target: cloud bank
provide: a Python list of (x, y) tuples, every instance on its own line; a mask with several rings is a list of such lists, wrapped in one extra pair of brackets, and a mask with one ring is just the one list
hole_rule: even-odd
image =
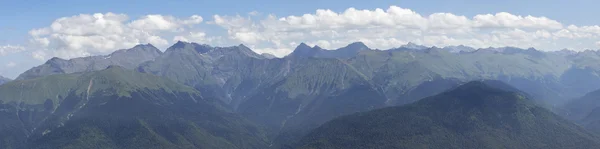
[(278, 17), (274, 15), (269, 15), (261, 19), (254, 19), (238, 16), (229, 16), (213, 15), (214, 23), (227, 30), (228, 38), (252, 45), (262, 45), (256, 50), (265, 52), (270, 51), (277, 51), (276, 55), (282, 56), (290, 52), (293, 47), (289, 43), (307, 42), (311, 44), (317, 44), (322, 47), (331, 49), (341, 47), (354, 41), (361, 41), (372, 47), (383, 49), (393, 48), (409, 42), (431, 46), (469, 45), (477, 48), (511, 46), (525, 48), (533, 47), (543, 50), (558, 50), (566, 48), (574, 50), (597, 49), (600, 32), (600, 26), (582, 26), (570, 25), (566, 26), (558, 21), (541, 16), (524, 16), (514, 15), (507, 12), (501, 12), (494, 14), (481, 14), (470, 17), (457, 15), (450, 13), (434, 13), (428, 16), (424, 16), (412, 10), (391, 5), (388, 9), (359, 10), (354, 8), (349, 8), (342, 12), (336, 12), (326, 9), (320, 9), (312, 13), (293, 16)]
[[(597, 49), (600, 45), (600, 26), (587, 26), (567, 25), (555, 20), (542, 16), (522, 16), (504, 12), (492, 14), (480, 14), (472, 16), (463, 16), (450, 13), (434, 13), (426, 16), (412, 10), (395, 6), (384, 9), (379, 8), (362, 10), (351, 8), (339, 13), (328, 9), (319, 9), (311, 13), (286, 16), (278, 16), (264, 12), (252, 11), (243, 16), (239, 15), (231, 16), (215, 14), (207, 20), (201, 16), (195, 15), (180, 18), (168, 15), (152, 14), (133, 19), (125, 14), (106, 13), (86, 14), (58, 18), (48, 26), (31, 30), (29, 43), (25, 46), (0, 46), (0, 56), (16, 52), (28, 51), (33, 58), (43, 60), (53, 57), (69, 58), (109, 53), (118, 49), (129, 48), (142, 43), (150, 43), (158, 47), (165, 48), (178, 40), (216, 45), (235, 45), (242, 43), (250, 47), (259, 53), (270, 53), (281, 57), (291, 52), (295, 46), (302, 42), (328, 49), (335, 49), (356, 41), (361, 41), (373, 48), (384, 49), (394, 48), (409, 42), (430, 46), (466, 45), (478, 48), (509, 46), (525, 48), (533, 47), (543, 50), (558, 50), (566, 48), (576, 50)], [(209, 33), (202, 31), (218, 29)]]

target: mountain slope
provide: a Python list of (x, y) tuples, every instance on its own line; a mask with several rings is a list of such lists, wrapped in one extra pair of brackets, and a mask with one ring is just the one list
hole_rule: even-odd
[[(568, 69), (574, 69), (574, 62), (569, 58), (559, 55), (546, 53), (542, 56), (520, 52), (510, 53), (499, 53), (482, 49), (468, 53), (451, 53), (446, 50), (433, 47), (417, 51), (364, 51), (346, 61), (368, 77), (392, 99), (399, 99), (394, 104), (404, 104), (413, 102), (417, 99), (404, 99), (398, 98), (425, 82), (443, 79), (453, 79), (464, 81), (487, 79), (500, 80), (531, 94), (540, 103), (551, 105), (563, 103), (566, 99), (582, 95), (589, 91), (596, 89), (600, 86), (580, 80), (568, 80), (572, 82), (567, 85), (563, 78), (575, 78), (582, 73), (567, 73)], [(598, 77), (586, 70), (585, 78), (594, 82)], [(574, 82), (588, 84), (584, 87), (578, 89)]]
[(30, 69), (18, 76), (16, 80), (22, 80), (36, 78), (38, 77), (56, 74), (64, 74), (80, 72), (87, 72), (105, 69), (107, 66), (116, 65), (124, 67), (128, 69), (133, 69), (142, 63), (153, 59), (163, 53), (151, 44), (145, 45), (138, 45), (130, 49), (122, 49), (105, 56), (96, 56), (77, 58), (66, 60), (58, 58), (53, 58), (49, 60), (44, 64)]
[(482, 82), (470, 82), (454, 89), (419, 101), (415, 103), (404, 106), (387, 108), (345, 116), (331, 121), (314, 130), (298, 144), (300, 148), (558, 148), (589, 148), (600, 145), (598, 138), (594, 135), (543, 108), (534, 105), (530, 100), (519, 94), (494, 87)]
[(363, 51), (367, 51), (371, 50), (371, 49), (361, 42), (355, 42), (343, 47), (338, 49), (332, 50), (327, 50), (323, 49), (318, 46), (310, 47), (304, 43), (302, 43), (298, 46), (295, 49), (292, 53), (285, 57), (300, 58), (305, 58), (309, 57), (316, 58), (348, 58), (356, 56), (359, 52)]
[(104, 70), (95, 72), (55, 75), (27, 80), (11, 82), (0, 87), (0, 120), (4, 122), (0, 127), (0, 148), (263, 148), (267, 146), (268, 142), (260, 128), (237, 115), (230, 112), (217, 100), (205, 98), (197, 91), (192, 88), (152, 75), (131, 71), (118, 66), (112, 66)]
[(11, 79), (0, 76), (0, 85), (1, 85), (10, 81), (11, 81)]
[(582, 97), (571, 100), (571, 101), (563, 106), (560, 113), (565, 117), (570, 119), (580, 124), (589, 130), (600, 134), (600, 90), (596, 90), (598, 91), (591, 92)]
[(275, 143), (286, 143), (289, 141), (301, 136), (309, 130), (316, 127), (329, 120), (336, 117), (360, 111), (365, 111), (378, 108), (385, 106), (386, 99), (361, 73), (357, 71), (351, 66), (338, 59), (299, 59), (291, 62), (296, 63), (293, 68), (284, 79), (278, 81), (246, 99), (236, 110), (240, 114), (257, 123), (267, 126), (275, 134)]

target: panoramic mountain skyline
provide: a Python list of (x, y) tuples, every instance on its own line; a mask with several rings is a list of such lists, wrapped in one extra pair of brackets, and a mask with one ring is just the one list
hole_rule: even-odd
[(271, 0), (171, 1), (149, 0), (115, 1), (48, 1), (3, 1), (0, 8), (0, 64), (0, 149), (88, 148), (203, 149), (400, 148), (460, 149), (527, 148), (536, 149), (593, 148), (600, 145), (600, 28), (600, 19), (594, 19), (600, 10), (595, 8), (600, 2), (588, 0), (535, 0), (525, 1), (427, 0), (421, 1), (297, 0), (281, 1)]
[[(169, 46), (180, 40), (216, 46), (227, 46), (243, 44), (260, 54), (267, 53), (280, 57), (290, 54), (296, 46), (303, 42), (311, 46), (317, 45), (324, 49), (336, 49), (359, 40), (374, 49), (389, 49), (399, 47), (410, 42), (422, 45), (439, 47), (465, 45), (477, 48), (512, 46), (526, 49), (530, 47), (546, 51), (557, 51), (565, 48), (578, 51), (589, 49), (598, 49), (600, 22), (589, 19), (578, 19), (593, 14), (596, 9), (584, 9), (596, 3), (591, 1), (564, 2), (532, 1), (523, 2), (513, 1), (493, 2), (493, 5), (476, 1), (452, 2), (446, 1), (394, 2), (326, 1), (301, 1), (281, 2), (267, 0), (263, 2), (229, 1), (193, 3), (189, 2), (172, 2), (163, 4), (157, 1), (144, 1), (147, 5), (141, 6), (108, 1), (101, 4), (94, 2), (65, 1), (54, 3), (41, 2), (37, 5), (28, 5), (22, 2), (10, 2), (0, 12), (10, 15), (0, 16), (1, 20), (12, 20), (8, 23), (3, 24), (0, 39), (0, 75), (12, 78), (29, 68), (40, 64), (53, 57), (67, 59), (86, 56), (105, 55), (117, 50), (130, 48), (136, 45), (149, 43), (164, 51)], [(582, 9), (573, 10), (559, 13), (554, 11), (560, 7), (577, 7)], [(36, 9), (49, 11), (28, 12), (20, 13), (25, 9)], [(26, 15), (30, 18), (25, 22), (17, 17)], [(178, 12), (165, 8), (178, 6)], [(234, 3), (248, 7), (232, 6), (228, 3)], [(63, 8), (59, 5), (68, 5), (73, 7)], [(535, 4), (536, 8), (525, 7)], [(264, 8), (264, 4), (272, 6)], [(583, 17), (568, 17), (577, 15)], [(440, 5), (429, 5), (435, 3)]]

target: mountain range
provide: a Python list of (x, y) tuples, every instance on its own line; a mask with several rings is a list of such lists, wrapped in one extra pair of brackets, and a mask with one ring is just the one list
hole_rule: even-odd
[(118, 65), (130, 69), (134, 69), (141, 63), (152, 60), (163, 53), (151, 44), (144, 45), (140, 44), (130, 49), (126, 49), (118, 50), (108, 55), (77, 58), (66, 60), (59, 58), (53, 58), (47, 61), (45, 64), (38, 66), (26, 71), (17, 77), (16, 80), (22, 80), (36, 78), (38, 77), (56, 74), (64, 74), (80, 72), (88, 72), (100, 70), (112, 65)]
[[(500, 80), (495, 86), (504, 86), (528, 99), (527, 105), (565, 111), (563, 104), (600, 88), (599, 66), (600, 53), (594, 51), (572, 52), (567, 51), (543, 52), (532, 48), (524, 49), (509, 47), (477, 49), (465, 46), (428, 47), (412, 43), (388, 50), (371, 49), (361, 42), (355, 42), (335, 50), (328, 50), (302, 43), (291, 54), (281, 58), (268, 54), (257, 54), (245, 45), (222, 47), (179, 41), (162, 52), (151, 45), (140, 45), (104, 56), (95, 56), (66, 60), (54, 58), (21, 74), (16, 80), (0, 86), (0, 100), (6, 109), (4, 119), (10, 119), (12, 124), (0, 129), (1, 134), (15, 134), (0, 139), (13, 146), (34, 148), (44, 146), (85, 148), (95, 144), (74, 144), (60, 140), (70, 136), (66, 134), (86, 132), (77, 136), (98, 141), (97, 144), (109, 144), (108, 148), (131, 148), (127, 143), (117, 141), (123, 136), (114, 129), (123, 129), (118, 121), (123, 121), (136, 130), (134, 136), (152, 136), (145, 139), (158, 144), (140, 147), (193, 148), (276, 148), (291, 146), (314, 129), (333, 119), (358, 112), (365, 112), (392, 106), (410, 105), (423, 99), (449, 90), (474, 80)], [(153, 109), (162, 113), (151, 113), (158, 116), (146, 115), (145, 109)], [(96, 119), (105, 120), (108, 127), (96, 125)], [(127, 107), (140, 104), (144, 109), (127, 110)], [(65, 102), (65, 113), (54, 113)], [(120, 112), (132, 114), (111, 119)], [(110, 99), (131, 99), (136, 102), (121, 102), (129, 100), (114, 100)], [(82, 120), (72, 121), (79, 113)], [(89, 94), (99, 98), (88, 99)], [(35, 146), (18, 146), (23, 144), (32, 144)], [(211, 141), (210, 146), (200, 146)], [(166, 125), (164, 121), (174, 121)], [(103, 106), (109, 103), (114, 106)], [(83, 105), (82, 109), (74, 108)], [(205, 102), (195, 102), (201, 99)], [(192, 107), (206, 107), (197, 109)]]

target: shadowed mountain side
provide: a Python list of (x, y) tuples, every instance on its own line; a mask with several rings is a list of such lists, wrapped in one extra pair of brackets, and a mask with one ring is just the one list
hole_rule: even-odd
[(300, 148), (422, 148), (531, 148), (580, 148), (584, 149), (600, 145), (597, 136), (587, 132), (582, 128), (562, 118), (543, 108), (536, 106), (528, 99), (518, 93), (496, 88), (492, 85), (481, 82), (471, 82), (435, 96), (423, 99), (415, 103), (403, 106), (386, 108), (372, 111), (359, 113), (335, 119), (314, 130), (296, 145)]

